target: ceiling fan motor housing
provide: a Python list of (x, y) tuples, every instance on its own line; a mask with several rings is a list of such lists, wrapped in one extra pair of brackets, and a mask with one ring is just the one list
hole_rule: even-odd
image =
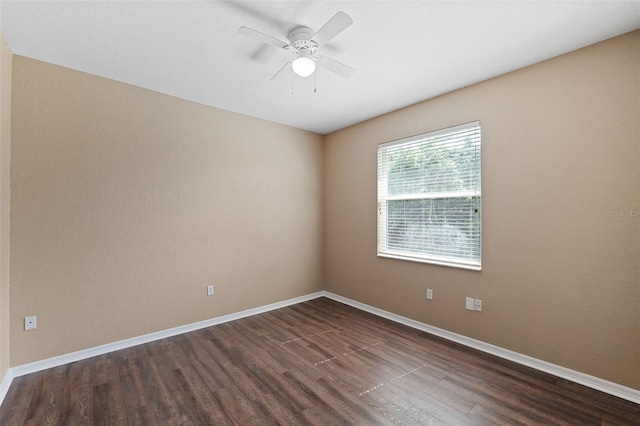
[(310, 28), (302, 26), (304, 27), (296, 27), (290, 32), (288, 37), (290, 42), (290, 46), (294, 48), (298, 52), (304, 49), (310, 55), (314, 53), (318, 47), (317, 43), (310, 39), (314, 33)]

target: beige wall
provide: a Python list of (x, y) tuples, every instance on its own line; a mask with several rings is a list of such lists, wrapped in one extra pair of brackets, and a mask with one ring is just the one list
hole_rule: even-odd
[[(309, 294), (321, 289), (322, 137), (312, 133), (208, 107), (35, 60), (14, 55), (13, 94), (11, 227), (11, 362), (12, 366)], [(37, 314), (38, 326), (34, 331), (23, 332), (22, 317)], [(206, 285), (215, 284), (215, 296), (206, 297)]]
[[(451, 331), (637, 389), (640, 383), (640, 217), (606, 217), (605, 210), (640, 210), (640, 31), (636, 31), (351, 127), (325, 137), (325, 287), (329, 291)], [(483, 271), (478, 272), (376, 257), (376, 144), (475, 120), (481, 120), (483, 141)], [(483, 299), (483, 313), (465, 310), (465, 296)], [(434, 288), (434, 301), (426, 301), (425, 289)]]
[(9, 224), (10, 198), (10, 170), (11, 102), (12, 53), (5, 41), (3, 36), (0, 32), (0, 383), (9, 369), (9, 343), (10, 339), (9, 328), (10, 321), (9, 314), (9, 234), (10, 228)]

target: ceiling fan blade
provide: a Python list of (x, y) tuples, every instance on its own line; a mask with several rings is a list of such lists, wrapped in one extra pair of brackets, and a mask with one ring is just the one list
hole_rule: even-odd
[(350, 78), (356, 70), (348, 66), (325, 56), (320, 56), (317, 63), (328, 70), (333, 72), (345, 78)]
[(351, 25), (354, 21), (346, 13), (339, 11), (321, 28), (311, 37), (311, 40), (315, 41), (320, 47), (332, 39)]
[(278, 72), (271, 77), (269, 81), (271, 82), (273, 80), (288, 66), (293, 62), (293, 60), (288, 62), (278, 71)]
[(282, 41), (275, 38), (252, 29), (245, 26), (243, 26), (238, 29), (238, 33), (258, 40), (264, 43), (272, 45), (282, 49), (289, 45), (287, 43)]

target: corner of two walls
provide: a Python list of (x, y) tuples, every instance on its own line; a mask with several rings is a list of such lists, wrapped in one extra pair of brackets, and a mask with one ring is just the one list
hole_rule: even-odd
[[(341, 130), (325, 137), (325, 277), (327, 290), (409, 318), (636, 389), (640, 389), (640, 216), (640, 84), (640, 34), (638, 30)], [(483, 139), (483, 270), (478, 272), (376, 257), (376, 144), (480, 119)], [(483, 313), (464, 310), (466, 296), (483, 299)], [(426, 288), (434, 289), (434, 301), (425, 299)]]
[[(321, 291), (322, 136), (317, 134), (189, 102), (114, 81), (14, 55), (13, 72), (11, 180), (11, 366), (16, 366), (39, 360)], [(37, 314), (37, 329), (26, 332), (22, 329), (22, 317)], [(207, 297), (207, 285), (215, 285), (215, 296)]]
[[(9, 296), (9, 238), (10, 166), (11, 110), (12, 53), (1, 32), (0, 35), (0, 382), (1, 384), (10, 367), (9, 338)], [(0, 394), (3, 389), (0, 385)]]

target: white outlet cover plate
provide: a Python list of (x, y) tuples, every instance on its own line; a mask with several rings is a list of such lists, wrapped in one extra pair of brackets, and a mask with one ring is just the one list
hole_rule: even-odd
[(477, 311), (482, 311), (482, 300), (478, 299), (475, 299), (474, 302), (474, 310)]
[(35, 329), (37, 324), (36, 321), (36, 316), (29, 316), (24, 318), (24, 326), (25, 330), (30, 330)]

